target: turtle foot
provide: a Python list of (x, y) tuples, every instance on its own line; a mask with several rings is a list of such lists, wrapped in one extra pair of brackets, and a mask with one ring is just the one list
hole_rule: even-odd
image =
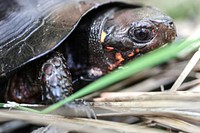
[(62, 54), (57, 52), (54, 52), (49, 59), (43, 63), (42, 68), (40, 74), (40, 78), (43, 83), (42, 88), (42, 101), (43, 101), (47, 104), (54, 103), (59, 101), (65, 98), (71, 94), (73, 90), (72, 85), (71, 73), (69, 71), (66, 65), (66, 62)]
[(71, 74), (66, 66), (66, 62), (62, 54), (58, 53), (59, 52), (55, 52), (48, 55), (42, 59), (38, 61), (32, 63), (22, 68), (10, 78), (9, 83), (7, 87), (6, 92), (4, 96), (5, 101), (14, 101), (20, 103), (38, 103), (51, 104), (59, 101), (69, 96), (73, 92)]

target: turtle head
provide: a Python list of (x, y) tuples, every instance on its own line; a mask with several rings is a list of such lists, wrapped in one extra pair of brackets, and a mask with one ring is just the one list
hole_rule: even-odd
[(149, 7), (145, 7), (141, 8), (129, 9), (124, 9), (116, 11), (113, 16), (106, 20), (102, 29), (100, 41), (103, 47), (104, 52), (110, 64), (109, 69), (111, 70), (116, 67), (118, 67), (132, 59), (138, 56), (150, 51), (174, 40), (176, 36), (176, 31), (175, 26), (171, 18), (165, 15), (156, 9)]

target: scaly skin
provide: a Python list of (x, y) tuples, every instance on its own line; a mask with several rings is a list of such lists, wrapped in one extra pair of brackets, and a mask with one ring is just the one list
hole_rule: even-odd
[[(176, 32), (175, 27), (170, 17), (167, 16), (155, 9), (150, 7), (130, 8), (111, 7), (105, 9), (96, 11), (98, 14), (89, 14), (95, 16), (85, 16), (86, 18), (81, 21), (80, 25), (77, 26), (75, 31), (67, 39), (67, 45), (60, 45), (63, 51), (65, 47), (66, 61), (60, 53), (54, 51), (42, 59), (25, 67), (24, 69), (17, 72), (10, 80), (8, 88), (4, 98), (7, 100), (13, 100), (18, 102), (33, 103), (40, 103), (42, 102), (48, 104), (56, 102), (68, 96), (72, 93), (72, 85), (76, 89), (74, 81), (72, 84), (71, 73), (73, 80), (81, 81), (91, 81), (96, 79), (123, 65), (133, 59), (165, 44), (174, 40), (176, 36)], [(79, 89), (81, 85), (77, 85)]]
[[(112, 70), (121, 66), (133, 59), (139, 56), (155, 49), (175, 39), (176, 33), (174, 25), (171, 19), (163, 14), (157, 17), (152, 15), (154, 13), (158, 10), (147, 7), (145, 8), (126, 9), (122, 9), (114, 8), (98, 16), (93, 20), (90, 26), (89, 33), (89, 47), (91, 54), (89, 62), (95, 67), (100, 69), (103, 74), (107, 73)], [(145, 12), (152, 12), (150, 15)]]
[(48, 104), (56, 102), (68, 96), (72, 93), (72, 85), (71, 76), (69, 71), (66, 65), (66, 62), (61, 53), (55, 52), (53, 52), (55, 53), (49, 55), (42, 60), (34, 62), (29, 65), (23, 69), (19, 71), (14, 75), (10, 78), (8, 87), (7, 91), (5, 95), (5, 100), (8, 101), (15, 101), (19, 103), (43, 103)]
[[(70, 70), (73, 70), (73, 77), (75, 80), (79, 78), (79, 82), (83, 82), (89, 82), (98, 78), (119, 67), (123, 67), (123, 65), (132, 60), (140, 56), (161, 46), (174, 40), (176, 36), (176, 30), (173, 22), (171, 18), (162, 13), (155, 9), (150, 7), (138, 8), (133, 8), (123, 9), (116, 7), (117, 8), (108, 9), (100, 11), (98, 13), (92, 20), (91, 17), (85, 19), (87, 24), (79, 26), (73, 33), (70, 39), (70, 43), (67, 47), (67, 60), (70, 65)], [(77, 83), (79, 88), (81, 88), (79, 84)], [(86, 50), (85, 46), (89, 47)], [(83, 83), (82, 87), (86, 84)]]
[(53, 56), (44, 63), (43, 64), (41, 69), (40, 78), (43, 84), (42, 83), (42, 88), (41, 90), (43, 91), (42, 96), (42, 101), (45, 101), (45, 103), (53, 103), (59, 101), (63, 99), (71, 94), (73, 90), (72, 85), (71, 73), (69, 71), (66, 65), (66, 62), (62, 54), (58, 53), (54, 53)]

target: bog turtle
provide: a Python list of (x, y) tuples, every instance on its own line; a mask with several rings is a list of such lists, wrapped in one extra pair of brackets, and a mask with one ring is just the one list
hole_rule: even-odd
[(0, 81), (3, 82), (7, 80), (5, 95), (5, 100), (15, 101), (21, 103), (39, 103), (37, 102), (51, 103), (56, 102), (66, 97), (72, 93), (74, 88), (79, 87), (76, 84), (82, 81), (92, 81), (133, 59), (141, 55), (175, 39), (176, 33), (175, 27), (171, 18), (161, 12), (157, 9), (139, 4), (135, 1), (131, 0), (0, 0)]

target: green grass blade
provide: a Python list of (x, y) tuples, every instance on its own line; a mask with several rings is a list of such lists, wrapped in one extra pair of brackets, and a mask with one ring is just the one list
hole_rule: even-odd
[[(171, 58), (175, 57), (179, 54), (187, 50), (187, 52), (190, 51), (190, 52), (196, 50), (200, 45), (200, 39), (195, 39), (197, 40), (187, 40), (181, 43), (182, 42), (177, 42), (165, 47), (154, 51), (139, 58), (138, 58), (124, 66), (125, 69), (119, 69), (109, 74), (104, 76), (96, 81), (88, 85), (72, 95), (65, 99), (59, 102), (52, 105), (41, 111), (35, 110), (27, 107), (17, 106), (13, 108), (36, 113), (48, 113), (60, 107), (68, 102), (73, 101), (73, 100), (88, 94), (104, 88), (107, 86), (117, 82), (135, 74), (143, 70), (159, 64), (168, 60)], [(3, 107), (4, 105), (2, 102), (0, 105)]]
[(134, 60), (126, 65), (125, 64), (125, 69), (119, 69), (109, 74), (104, 76), (96, 81), (88, 85), (80, 90), (69, 97), (57, 103), (56, 103), (41, 111), (41, 113), (48, 113), (60, 107), (66, 103), (83, 96), (101, 89), (107, 86), (117, 82), (126, 78), (133, 75), (134, 74), (143, 70), (151, 67), (166, 61), (171, 58), (175, 57), (176, 56), (181, 52), (187, 49), (193, 50), (197, 49), (200, 45), (200, 39), (197, 39), (192, 41), (188, 40), (187, 40), (181, 43), (176, 43), (172, 45), (167, 46), (158, 50), (156, 50), (148, 54), (147, 54), (140, 58)]

